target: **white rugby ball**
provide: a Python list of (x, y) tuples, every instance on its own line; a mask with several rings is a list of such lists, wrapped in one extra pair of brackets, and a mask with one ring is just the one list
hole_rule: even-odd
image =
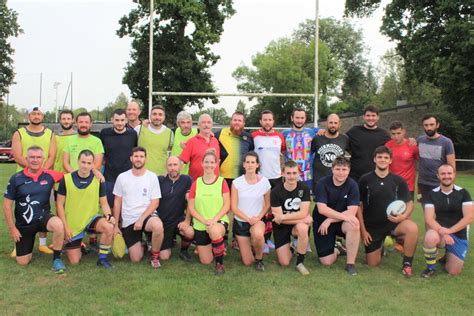
[(404, 201), (400, 200), (395, 200), (389, 204), (386, 210), (387, 216), (392, 215), (392, 216), (396, 216), (402, 214), (406, 211), (406, 204)]

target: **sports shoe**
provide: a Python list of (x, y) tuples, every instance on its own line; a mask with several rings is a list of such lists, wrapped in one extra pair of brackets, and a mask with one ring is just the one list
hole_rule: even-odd
[(270, 249), (275, 249), (275, 246), (274, 242), (270, 239), (269, 238), (266, 242), (266, 243)]
[(402, 254), (404, 253), (404, 246), (401, 244), (397, 242), (396, 242), (393, 247), (394, 250)]
[(16, 256), (16, 247), (14, 247), (14, 248), (10, 254), (11, 259), (12, 258), (15, 258)]
[(263, 261), (259, 260), (255, 262), (255, 270), (258, 271), (263, 272), (265, 268), (264, 269), (264, 265)]
[(346, 256), (347, 254), (346, 248), (343, 245), (340, 241), (336, 241), (335, 245), (335, 249), (337, 249), (339, 253), (338, 256)]
[(435, 271), (436, 270), (427, 268), (421, 273), (421, 277), (426, 278), (430, 278), (434, 276), (435, 272)]
[(353, 276), (357, 275), (357, 272), (354, 264), (346, 264), (345, 270), (346, 270), (349, 275)]
[(264, 247), (263, 253), (265, 254), (269, 254), (270, 253), (270, 249), (268, 245), (267, 245), (265, 242)]
[(152, 268), (156, 269), (160, 268), (161, 265), (159, 259), (157, 258), (152, 258), (150, 262), (151, 262), (151, 264)]
[(231, 248), (235, 250), (239, 251), (239, 247), (238, 243), (236, 239), (233, 239), (231, 243)]
[(412, 277), (413, 275), (412, 271), (412, 267), (409, 265), (405, 265), (403, 266), (401, 271), (403, 275), (404, 275), (408, 278)]
[(309, 275), (310, 273), (306, 268), (303, 263), (299, 263), (296, 267), (296, 270), (302, 274), (303, 275)]
[(184, 261), (188, 262), (192, 261), (192, 257), (190, 255), (187, 250), (180, 250), (179, 257), (181, 259)]
[(63, 262), (60, 258), (53, 260), (52, 270), (57, 274), (61, 274), (65, 272), (67, 270), (66, 267)]
[(97, 264), (97, 266), (101, 266), (105, 268), (106, 269), (112, 269), (113, 267), (107, 259), (106, 258), (104, 259), (98, 259)]
[(215, 270), (215, 275), (221, 275), (225, 273), (224, 266), (224, 265), (220, 263), (216, 263)]
[(50, 255), (53, 254), (53, 250), (51, 250), (48, 246), (44, 245), (40, 245), (38, 248), (38, 250), (42, 253)]

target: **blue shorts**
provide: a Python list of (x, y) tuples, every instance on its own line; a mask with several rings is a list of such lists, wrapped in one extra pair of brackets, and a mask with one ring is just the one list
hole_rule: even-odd
[(468, 240), (466, 239), (462, 239), (452, 234), (449, 235), (454, 239), (454, 244), (452, 245), (447, 245), (446, 243), (446, 251), (451, 253), (457, 257), (461, 260), (464, 261), (467, 254), (468, 248)]

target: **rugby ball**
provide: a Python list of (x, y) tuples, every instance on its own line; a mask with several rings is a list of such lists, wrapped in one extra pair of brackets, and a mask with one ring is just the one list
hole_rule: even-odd
[(112, 245), (111, 249), (113, 254), (115, 258), (123, 258), (126, 252), (126, 245), (123, 236), (120, 234), (116, 234), (112, 243)]
[(402, 214), (406, 211), (406, 204), (404, 201), (400, 200), (395, 200), (389, 204), (386, 210), (387, 216), (391, 216), (389, 215), (396, 216)]

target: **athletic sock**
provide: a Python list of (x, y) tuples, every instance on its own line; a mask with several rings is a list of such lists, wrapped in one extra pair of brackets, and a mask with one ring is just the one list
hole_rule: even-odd
[(300, 263), (304, 263), (305, 258), (305, 254), (303, 254), (297, 253), (297, 258), (296, 265), (299, 265)]
[(405, 256), (404, 254), (403, 259), (403, 266), (407, 265), (411, 266), (412, 265), (413, 257), (414, 256), (408, 257), (410, 256)]
[(423, 247), (424, 255), (428, 269), (434, 270), (436, 267), (437, 252), (437, 248), (435, 247), (430, 248), (426, 247)]
[(97, 242), (97, 238), (95, 237), (89, 237), (89, 243), (90, 245), (98, 243)]
[(39, 246), (47, 246), (47, 238), (45, 237), (40, 237), (39, 240)]
[(111, 245), (107, 245), (101, 244), (99, 246), (99, 259), (101, 260), (106, 259), (107, 256), (111, 247)]
[(192, 241), (191, 239), (187, 239), (183, 237), (181, 240), (181, 250), (187, 250), (189, 247)]
[(53, 250), (53, 261), (57, 259), (60, 259), (61, 254), (61, 250)]
[(214, 240), (211, 241), (212, 245), (212, 250), (216, 264), (218, 263), (223, 264), (223, 257), (225, 250), (224, 242), (224, 238), (222, 236), (221, 238)]
[(151, 256), (152, 260), (159, 259), (160, 251), (153, 251), (152, 249), (151, 254)]

